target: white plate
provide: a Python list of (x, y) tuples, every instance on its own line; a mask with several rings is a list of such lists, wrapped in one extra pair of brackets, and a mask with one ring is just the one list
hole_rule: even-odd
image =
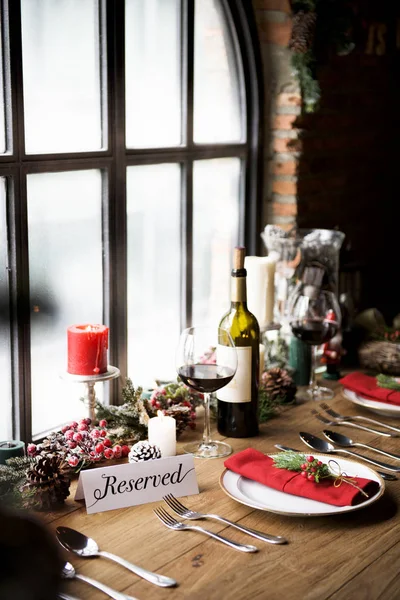
[(347, 389), (343, 388), (343, 393), (346, 398), (352, 402), (369, 410), (377, 414), (389, 417), (400, 418), (400, 406), (392, 404), (380, 402), (373, 401), (365, 398), (354, 392)]
[[(340, 465), (341, 471), (350, 476), (356, 476), (376, 480), (379, 484), (379, 488), (375, 495), (357, 505), (340, 507), (301, 497), (275, 490), (257, 482), (247, 479), (227, 469), (221, 474), (220, 484), (224, 492), (233, 499), (248, 506), (262, 510), (290, 516), (315, 516), (332, 515), (350, 512), (369, 506), (383, 495), (385, 488), (384, 480), (372, 469), (355, 461), (335, 456), (334, 460)], [(329, 455), (313, 453), (313, 456), (326, 463), (333, 458)]]

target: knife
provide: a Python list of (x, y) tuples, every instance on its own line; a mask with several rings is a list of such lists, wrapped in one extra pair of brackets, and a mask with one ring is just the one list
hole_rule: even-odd
[[(377, 472), (382, 478), (386, 480), (393, 481), (398, 479), (395, 475), (388, 473), (377, 471)], [(283, 451), (291, 451), (293, 452), (302, 453), (302, 451), (279, 444), (275, 444), (275, 447)]]

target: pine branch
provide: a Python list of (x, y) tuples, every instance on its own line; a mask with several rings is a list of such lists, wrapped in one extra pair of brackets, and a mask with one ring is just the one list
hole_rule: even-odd
[(400, 391), (400, 384), (394, 377), (383, 374), (380, 374), (376, 376), (377, 383), (379, 387), (385, 388), (397, 391)]
[(305, 463), (306, 459), (306, 455), (292, 451), (284, 451), (274, 457), (274, 467), (295, 471), (301, 471), (301, 465)]

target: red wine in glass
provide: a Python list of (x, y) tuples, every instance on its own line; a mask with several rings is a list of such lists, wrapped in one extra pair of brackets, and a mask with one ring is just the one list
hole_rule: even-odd
[(178, 374), (185, 384), (199, 392), (204, 393), (210, 393), (214, 392), (228, 384), (232, 379), (236, 372), (231, 368), (214, 364), (195, 364), (193, 365), (184, 365), (178, 369)]
[(321, 345), (333, 338), (339, 330), (339, 323), (331, 320), (316, 318), (311, 319), (301, 319), (296, 321), (292, 321), (291, 325), (294, 336), (306, 343), (312, 345)]

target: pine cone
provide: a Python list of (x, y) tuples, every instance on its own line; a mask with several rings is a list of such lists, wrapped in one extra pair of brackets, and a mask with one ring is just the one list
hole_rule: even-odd
[(192, 415), (193, 409), (189, 407), (180, 405), (173, 405), (165, 411), (165, 415), (173, 417), (176, 421), (176, 434), (178, 438), (185, 429), (193, 423)]
[(161, 452), (158, 446), (152, 444), (147, 441), (141, 441), (132, 446), (132, 447), (128, 457), (130, 463), (133, 463), (161, 458)]
[(70, 480), (67, 474), (69, 467), (62, 457), (54, 455), (39, 456), (26, 474), (27, 481), (22, 487), (22, 491), (25, 497), (25, 507), (33, 507), (40, 510), (46, 509), (50, 509), (54, 506), (62, 504), (69, 495)]
[(297, 390), (296, 386), (292, 378), (286, 369), (277, 367), (271, 369), (263, 374), (262, 383), (269, 398), (274, 401), (278, 401), (281, 403), (289, 403), (293, 401)]
[(315, 12), (310, 12), (298, 11), (293, 18), (291, 39), (289, 43), (289, 49), (290, 49), (298, 53), (305, 53), (312, 47), (313, 43), (317, 16)]

